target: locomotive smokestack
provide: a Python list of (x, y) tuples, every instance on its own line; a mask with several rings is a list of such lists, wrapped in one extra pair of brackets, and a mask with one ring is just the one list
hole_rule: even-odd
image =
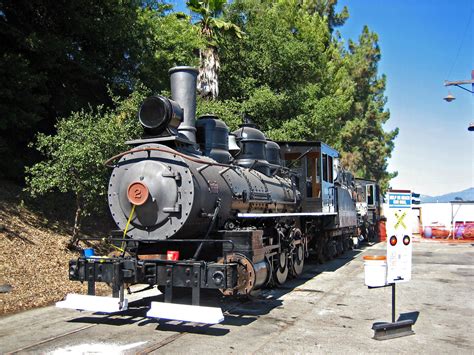
[(172, 99), (180, 105), (184, 112), (183, 122), (178, 126), (178, 131), (188, 138), (191, 142), (196, 142), (195, 113), (196, 115), (196, 89), (198, 70), (195, 68), (187, 66), (180, 66), (169, 69), (170, 74), (171, 90)]

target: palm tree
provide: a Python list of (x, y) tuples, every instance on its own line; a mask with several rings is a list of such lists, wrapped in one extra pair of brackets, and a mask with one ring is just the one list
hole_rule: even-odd
[(222, 20), (222, 16), (227, 0), (188, 0), (187, 5), (190, 10), (198, 15), (200, 19), (196, 22), (200, 27), (200, 32), (206, 44), (205, 48), (200, 50), (200, 63), (199, 72), (197, 80), (197, 88), (202, 98), (214, 100), (218, 95), (218, 74), (220, 67), (218, 52), (218, 44), (224, 34), (228, 33), (234, 35), (239, 38), (242, 38), (243, 33), (239, 27), (232, 23)]

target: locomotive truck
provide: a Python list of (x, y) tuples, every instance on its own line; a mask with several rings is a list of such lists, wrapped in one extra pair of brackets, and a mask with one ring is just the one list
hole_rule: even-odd
[[(68, 295), (64, 301), (56, 303), (60, 307), (105, 312), (125, 311), (129, 305), (124, 293), (128, 284), (146, 284), (157, 287), (164, 293), (164, 302), (152, 302), (147, 315), (151, 317), (213, 323), (223, 321), (221, 309), (199, 306), (201, 289), (215, 289), (227, 296), (246, 296), (258, 289), (283, 285), (289, 277), (297, 277), (302, 274), (305, 259), (310, 255), (322, 262), (352, 247), (357, 231), (356, 191), (353, 175), (339, 166), (337, 151), (323, 142), (270, 141), (254, 124), (245, 123), (232, 133), (224, 122), (212, 115), (201, 116), (196, 120), (196, 87), (197, 69), (190, 67), (170, 68), (171, 98), (156, 95), (148, 98), (140, 105), (138, 117), (145, 133), (145, 137), (127, 142), (130, 148), (106, 162), (112, 169), (108, 190), (108, 201), (111, 214), (118, 228), (108, 239), (121, 251), (109, 256), (85, 255), (69, 262), (69, 279), (88, 283), (88, 295)], [(189, 289), (192, 293), (192, 305), (173, 304), (173, 294), (179, 289)], [(95, 282), (106, 282), (112, 286), (112, 297), (95, 296)]]

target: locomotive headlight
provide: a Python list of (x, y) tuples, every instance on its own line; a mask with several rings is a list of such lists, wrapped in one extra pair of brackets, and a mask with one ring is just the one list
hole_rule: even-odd
[(212, 276), (213, 279), (216, 286), (222, 286), (222, 285), (224, 281), (224, 276), (223, 272), (219, 271), (216, 271)]
[(146, 98), (140, 107), (138, 117), (141, 124), (149, 134), (158, 135), (168, 128), (176, 130), (183, 120), (183, 109), (174, 101), (162, 96), (159, 95)]

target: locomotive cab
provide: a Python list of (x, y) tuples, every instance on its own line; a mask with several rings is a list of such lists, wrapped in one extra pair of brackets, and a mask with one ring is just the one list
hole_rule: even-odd
[(285, 163), (285, 167), (295, 172), (298, 187), (304, 197), (301, 206), (302, 212), (316, 212), (330, 214), (337, 212), (337, 199), (335, 195), (335, 162), (338, 157), (338, 152), (322, 142), (292, 142), (284, 141), (278, 143), (281, 148), (281, 153), (282, 159)]
[(339, 154), (336, 150), (321, 142), (286, 142), (279, 142), (285, 166), (297, 175), (296, 183), (303, 196), (301, 206), (301, 229), (308, 237), (308, 245), (316, 254), (316, 258), (321, 261), (329, 259), (351, 247), (351, 238), (357, 234), (357, 216), (355, 210), (355, 202), (353, 198), (353, 179), (351, 174), (341, 169), (338, 165)]

